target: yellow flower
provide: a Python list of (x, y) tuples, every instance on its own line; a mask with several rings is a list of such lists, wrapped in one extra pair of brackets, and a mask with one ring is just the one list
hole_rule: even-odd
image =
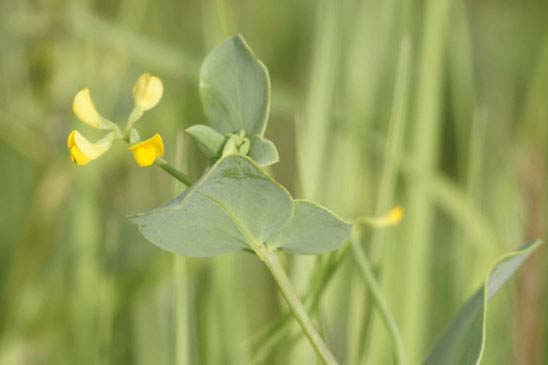
[(138, 165), (142, 167), (146, 167), (151, 165), (155, 162), (157, 158), (162, 157), (164, 153), (164, 147), (162, 138), (159, 134), (155, 134), (154, 136), (144, 141), (132, 145), (128, 148), (132, 153), (134, 158)]
[(96, 159), (106, 152), (111, 147), (114, 137), (111, 133), (95, 143), (90, 142), (77, 131), (73, 130), (68, 136), (67, 143), (70, 153), (71, 160), (78, 165), (83, 166)]
[(158, 77), (150, 75), (149, 73), (143, 73), (138, 79), (135, 83), (133, 88), (133, 92), (135, 104), (137, 106), (143, 111), (148, 110), (152, 108), (158, 103), (162, 96), (163, 92), (163, 86), (161, 81)]
[(402, 220), (404, 216), (404, 210), (401, 206), (397, 206), (390, 210), (386, 217), (386, 221), (387, 225), (395, 225), (399, 224)]
[(75, 115), (83, 122), (94, 128), (101, 128), (101, 118), (97, 111), (93, 102), (91, 98), (90, 93), (88, 88), (84, 88), (77, 93), (73, 101), (72, 109)]
[(396, 206), (390, 210), (386, 215), (378, 217), (364, 216), (360, 217), (355, 221), (358, 223), (370, 225), (370, 226), (379, 228), (382, 227), (386, 227), (398, 225), (402, 221), (404, 214), (404, 210), (401, 206)]

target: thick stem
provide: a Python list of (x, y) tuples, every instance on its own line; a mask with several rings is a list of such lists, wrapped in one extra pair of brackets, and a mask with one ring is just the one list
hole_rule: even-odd
[(279, 262), (276, 255), (272, 252), (266, 250), (258, 256), (261, 257), (272, 274), (280, 290), (290, 309), (296, 318), (317, 354), (322, 359), (325, 364), (332, 365), (338, 365), (337, 361), (326, 345), (310, 318), (303, 305), (294, 291), (290, 282)]
[(193, 182), (191, 178), (181, 171), (177, 169), (171, 165), (165, 160), (161, 158), (156, 159), (156, 164), (165, 171), (171, 175), (182, 183), (186, 186), (190, 186)]

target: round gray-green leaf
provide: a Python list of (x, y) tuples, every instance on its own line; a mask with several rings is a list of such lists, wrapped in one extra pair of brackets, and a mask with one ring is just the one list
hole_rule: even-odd
[(200, 150), (209, 159), (213, 158), (220, 157), (226, 138), (224, 136), (208, 126), (199, 124), (189, 127), (186, 131), (193, 139)]
[(222, 134), (234, 133), (243, 129), (248, 136), (256, 134), (263, 135), (265, 130), (269, 111), (270, 99), (270, 82), (267, 69), (255, 56), (242, 37), (238, 35), (228, 39), (213, 49), (203, 62), (200, 72), (200, 91), (205, 115), (207, 116), (210, 126)]
[(267, 245), (283, 249), (291, 253), (300, 254), (318, 254), (335, 250), (341, 247), (348, 239), (351, 229), (351, 225), (327, 209), (315, 203), (304, 200), (294, 200), (294, 214), (285, 226), (278, 232), (267, 240)]
[(257, 164), (247, 157), (241, 156), (229, 156), (219, 160), (202, 178), (179, 196), (164, 206), (130, 217), (131, 221), (139, 226), (139, 230), (147, 240), (160, 247), (176, 254), (199, 257), (207, 257), (250, 248), (250, 242), (261, 244), (283, 227), (292, 215), (293, 207), (291, 196), (283, 187), (263, 172)]

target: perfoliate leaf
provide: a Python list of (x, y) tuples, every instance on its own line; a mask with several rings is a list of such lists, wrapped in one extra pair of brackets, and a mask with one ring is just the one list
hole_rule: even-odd
[(278, 232), (268, 240), (267, 245), (277, 247), (285, 250), (291, 253), (302, 254), (317, 254), (335, 250), (345, 243), (350, 233), (351, 225), (347, 223), (328, 210), (314, 203), (304, 200), (294, 200), (294, 214), (286, 225)]
[(485, 343), (485, 332), (487, 304), (497, 292), (512, 275), (539, 246), (543, 243), (538, 240), (527, 244), (520, 249), (506, 254), (498, 258), (492, 265), (488, 273), (486, 283), (467, 301), (456, 315), (425, 361), (425, 365), (448, 365), (479, 364), (482, 356)]
[(279, 157), (278, 152), (273, 142), (257, 134), (251, 137), (251, 146), (248, 155), (261, 166), (266, 166), (279, 162)]
[(299, 200), (294, 201), (286, 190), (262, 171), (260, 167), (250, 158), (238, 155), (232, 155), (221, 159), (197, 182), (179, 196), (164, 206), (130, 217), (131, 221), (139, 226), (139, 230), (147, 240), (166, 250), (182, 255), (202, 257), (212, 256), (244, 249), (251, 249), (258, 244), (281, 248), (296, 253), (314, 254), (333, 250), (339, 247), (348, 237), (350, 226), (327, 210), (313, 203)]
[(211, 158), (220, 157), (225, 141), (225, 136), (224, 136), (208, 126), (199, 124), (198, 125), (194, 125), (185, 130), (191, 136), (202, 153), (204, 153), (207, 158)]
[(273, 180), (248, 158), (241, 156), (230, 156), (220, 160), (197, 182), (175, 199), (166, 205), (129, 218), (133, 223), (138, 224), (141, 232), (149, 241), (167, 250), (178, 254), (198, 257), (211, 256), (248, 248), (250, 239), (262, 243), (271, 235), (282, 227), (290, 217), (293, 209), (291, 196), (284, 188)]
[(270, 99), (270, 82), (267, 69), (254, 55), (244, 40), (241, 36), (235, 36), (228, 39), (213, 49), (206, 58), (200, 69), (200, 93), (205, 114), (208, 119), (210, 126), (222, 134), (233, 133), (244, 130), (248, 136), (256, 134), (263, 135), (265, 130), (269, 111)]

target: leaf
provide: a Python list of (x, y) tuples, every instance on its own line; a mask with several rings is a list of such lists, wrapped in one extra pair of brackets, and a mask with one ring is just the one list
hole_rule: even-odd
[(267, 69), (254, 55), (244, 40), (241, 36), (235, 36), (226, 40), (211, 51), (202, 65), (200, 72), (200, 92), (205, 114), (208, 119), (210, 126), (222, 134), (238, 132), (243, 129), (248, 136), (256, 134), (263, 135), (266, 127), (270, 104), (270, 82)]
[(475, 293), (464, 305), (452, 321), (443, 335), (438, 341), (425, 361), (426, 365), (448, 365), (479, 364), (482, 356), (485, 343), (485, 332), (487, 304), (510, 277), (543, 242), (538, 240), (528, 243), (518, 250), (502, 255), (492, 264), (487, 276), (486, 284)]
[(264, 244), (272, 248), (280, 248), (293, 253), (316, 254), (337, 249), (347, 240), (350, 230), (350, 225), (325, 208), (311, 202), (300, 200), (293, 200), (287, 190), (271, 178), (250, 158), (238, 155), (232, 155), (221, 159), (197, 182), (172, 201), (162, 206), (130, 217), (130, 221), (139, 226), (139, 230), (147, 240), (160, 247), (176, 254), (199, 257), (213, 256), (245, 249), (253, 249), (253, 245)]
[(279, 231), (292, 215), (292, 198), (284, 188), (267, 175), (248, 157), (232, 155), (221, 159), (197, 182), (175, 199), (166, 205), (131, 217), (131, 221), (139, 226), (139, 230), (147, 240), (160, 247), (177, 254), (200, 257), (212, 256), (244, 249), (250, 248), (250, 242), (263, 243), (275, 232)]
[(272, 237), (268, 241), (266, 245), (281, 248), (291, 253), (302, 254), (318, 254), (338, 249), (347, 240), (350, 233), (351, 225), (345, 222), (330, 211), (314, 203), (304, 200), (294, 200), (294, 214), (286, 225)]
[(192, 137), (200, 151), (205, 154), (207, 158), (211, 158), (220, 157), (226, 138), (224, 136), (208, 126), (199, 124), (198, 125), (194, 125), (185, 130)]
[(267, 166), (279, 162), (279, 157), (277, 149), (273, 142), (257, 134), (256, 134), (251, 137), (251, 147), (248, 156), (257, 162), (261, 166)]

